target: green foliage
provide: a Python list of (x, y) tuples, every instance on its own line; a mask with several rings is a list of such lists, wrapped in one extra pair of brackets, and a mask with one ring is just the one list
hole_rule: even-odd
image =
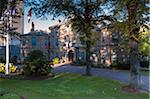
[[(115, 8), (114, 10), (114, 14), (113, 16), (115, 20), (116, 18), (116, 21), (114, 23), (114, 29), (120, 31), (124, 37), (123, 41), (125, 39), (131, 39), (131, 38), (135, 40), (136, 41), (141, 42), (141, 38), (139, 38), (143, 35), (139, 32), (142, 32), (150, 28), (146, 25), (150, 24), (148, 23), (149, 21), (149, 5), (148, 7), (149, 3), (148, 0), (143, 0), (145, 1), (141, 0), (116, 0), (111, 4), (113, 4)], [(139, 29), (142, 28), (142, 31)], [(132, 10), (133, 9), (135, 10)]]
[(103, 64), (92, 63), (92, 65), (91, 66), (95, 68), (102, 68)]
[(4, 12), (7, 7), (7, 0), (0, 0), (0, 14)]
[(5, 63), (7, 61), (3, 58), (0, 58), (0, 63)]
[(42, 51), (38, 50), (35, 50), (31, 51), (28, 55), (26, 59), (26, 61), (33, 62), (31, 61), (36, 60), (40, 58), (40, 59), (44, 59), (45, 61), (45, 56), (44, 56)]
[(150, 30), (146, 30), (146, 31), (143, 32), (143, 31), (139, 34), (141, 34), (140, 37), (140, 43), (139, 48), (140, 54), (142, 58), (144, 57), (148, 57), (149, 56), (150, 42), (149, 43)]
[[(14, 21), (13, 19), (12, 24), (14, 24), (18, 23), (19, 18), (22, 16), (23, 18), (22, 13), (24, 12), (19, 12), (24, 10), (16, 10), (21, 8), (16, 8), (18, 7), (17, 4), (18, 4), (23, 1), (17, 0), (0, 0), (0, 22), (1, 20), (0, 27), (0, 31), (2, 31), (2, 33), (6, 33), (7, 29), (7, 23), (10, 23), (6, 21), (9, 21), (7, 20), (6, 19), (7, 16), (5, 12), (7, 8), (8, 9), (13, 9), (15, 10), (15, 14), (11, 15), (11, 16), (14, 20), (14, 18), (17, 20)], [(12, 26), (9, 30), (9, 32), (10, 36), (14, 36), (18, 38), (20, 37), (20, 33), (18, 33), (17, 29), (20, 27), (16, 27)], [(1, 18), (1, 17), (3, 17), (2, 21)], [(8, 7), (9, 4), (9, 8)]]
[(3, 99), (20, 99), (20, 97), (18, 95), (10, 93), (4, 95), (0, 98)]
[(31, 62), (28, 62), (24, 68), (23, 67), (24, 73), (25, 75), (30, 76), (43, 76), (49, 74), (51, 72), (52, 68), (49, 64), (48, 62), (44, 61), (45, 60), (38, 58), (40, 59), (36, 59)]
[(147, 61), (145, 60), (140, 62), (140, 66), (143, 67), (149, 68), (150, 67), (148, 59)]
[[(10, 58), (10, 63), (16, 64), (17, 62), (17, 57), (14, 57)], [(0, 58), (0, 63), (6, 63), (6, 59), (4, 58)]]
[(77, 60), (79, 61), (74, 62), (74, 65), (81, 66), (85, 66), (86, 64), (86, 62), (81, 60)]
[(112, 68), (124, 70), (129, 70), (130, 68), (130, 63), (120, 62), (115, 62), (113, 63), (112, 63), (110, 67)]
[(11, 63), (16, 64), (17, 62), (17, 57), (15, 56), (11, 58), (10, 61)]
[[(2, 13), (7, 9), (8, 1), (11, 1), (9, 0), (0, 0), (0, 15)], [(21, 0), (12, 0), (10, 3), (10, 7), (12, 7), (12, 8), (16, 6), (17, 2)]]
[(31, 51), (27, 59), (28, 59), (28, 62), (26, 62), (26, 66), (23, 68), (24, 72), (25, 75), (32, 76), (40, 76), (49, 74), (51, 72), (52, 68), (49, 63), (49, 62), (46, 61), (45, 57), (41, 51), (37, 50), (33, 51)]

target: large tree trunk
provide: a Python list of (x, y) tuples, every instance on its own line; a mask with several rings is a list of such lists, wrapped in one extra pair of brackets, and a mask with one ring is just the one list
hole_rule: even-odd
[(91, 53), (90, 50), (91, 46), (90, 41), (87, 41), (86, 44), (86, 75), (90, 76), (91, 74), (91, 66), (90, 53)]
[(90, 49), (91, 51), (91, 35), (92, 37), (91, 32), (91, 18), (92, 18), (91, 14), (92, 16), (90, 6), (89, 4), (91, 3), (91, 0), (90, 1), (88, 0), (84, 1), (86, 2), (85, 11), (85, 24), (86, 22), (85, 26), (84, 31), (88, 40), (86, 42), (86, 75), (89, 75), (87, 76), (91, 75), (91, 60), (90, 59), (91, 53)]
[(135, 34), (138, 34), (139, 30), (139, 28), (132, 27), (134, 26), (132, 25), (136, 25), (137, 21), (136, 23), (137, 20), (136, 19), (138, 13), (137, 12), (138, 8), (137, 10), (138, 6), (138, 0), (129, 0), (128, 5), (127, 3), (128, 17), (128, 27), (130, 42), (129, 47), (130, 45), (130, 71), (131, 75), (130, 78), (131, 76), (130, 83), (131, 87), (136, 88), (140, 87), (139, 86), (140, 76), (139, 77), (140, 71), (140, 65), (138, 53), (138, 44), (139, 46), (137, 39), (136, 41), (135, 37), (139, 36)]
[(130, 70), (131, 76), (129, 77), (131, 77), (130, 81), (130, 85), (135, 88), (138, 88), (140, 83), (140, 74), (139, 76), (140, 72), (140, 64), (138, 52), (138, 42), (134, 41), (135, 40), (130, 40), (130, 48), (131, 46), (130, 53)]

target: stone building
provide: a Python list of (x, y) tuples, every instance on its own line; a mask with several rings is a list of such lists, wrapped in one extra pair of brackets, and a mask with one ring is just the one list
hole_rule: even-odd
[[(113, 63), (116, 62), (123, 62), (128, 63), (129, 61), (129, 56), (128, 51), (124, 49), (119, 46), (121, 40), (120, 35), (120, 33), (118, 32), (114, 32), (110, 29), (106, 28), (95, 28), (95, 32), (97, 32), (96, 37), (94, 35), (93, 39), (97, 40), (96, 41), (94, 45), (92, 45), (91, 50), (92, 54), (91, 59), (94, 65), (95, 64), (100, 64), (101, 66), (108, 67)], [(83, 46), (85, 45), (81, 43), (80, 42), (78, 49), (77, 53), (79, 54), (77, 59), (81, 60), (86, 62), (86, 54), (85, 50)], [(79, 42), (81, 41), (77, 41)]]
[(73, 61), (74, 49), (75, 44), (74, 33), (72, 31), (71, 24), (66, 23), (62, 24), (64, 23), (53, 26), (49, 27), (49, 29), (51, 32), (49, 33), (50, 37), (50, 51), (51, 61), (53, 58), (57, 58), (56, 57), (65, 62), (69, 61)]
[(60, 32), (59, 34), (60, 25), (57, 25), (49, 27), (50, 33), (49, 32), (50, 40), (50, 58), (51, 62), (53, 59), (57, 57), (58, 59), (60, 56), (60, 50), (59, 46), (60, 46), (59, 40), (59, 36)]
[(50, 39), (49, 35), (45, 32), (43, 31), (31, 31), (30, 33), (21, 35), (21, 41), (22, 39), (21, 46), (21, 52), (22, 58), (21, 56), (22, 60), (21, 58), (22, 62), (28, 55), (31, 51), (36, 50), (41, 50), (48, 60), (49, 60), (50, 56), (50, 47), (49, 43)]

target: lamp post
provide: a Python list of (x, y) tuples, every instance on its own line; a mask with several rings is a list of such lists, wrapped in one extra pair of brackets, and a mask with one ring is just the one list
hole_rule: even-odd
[(6, 72), (5, 73), (6, 75), (9, 74), (9, 35), (7, 31), (6, 40), (6, 63), (5, 70)]
[(5, 70), (6, 72), (5, 73), (6, 75), (9, 74), (9, 14), (10, 16), (9, 10), (10, 4), (9, 6), (10, 2), (9, 0), (8, 0), (7, 9), (7, 13), (6, 11), (7, 17), (7, 26), (6, 39), (6, 63)]

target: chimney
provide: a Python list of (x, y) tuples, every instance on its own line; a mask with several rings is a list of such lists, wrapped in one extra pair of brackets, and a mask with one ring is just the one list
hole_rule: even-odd
[(31, 31), (30, 29), (31, 32), (34, 31), (35, 26), (33, 21), (31, 24)]

